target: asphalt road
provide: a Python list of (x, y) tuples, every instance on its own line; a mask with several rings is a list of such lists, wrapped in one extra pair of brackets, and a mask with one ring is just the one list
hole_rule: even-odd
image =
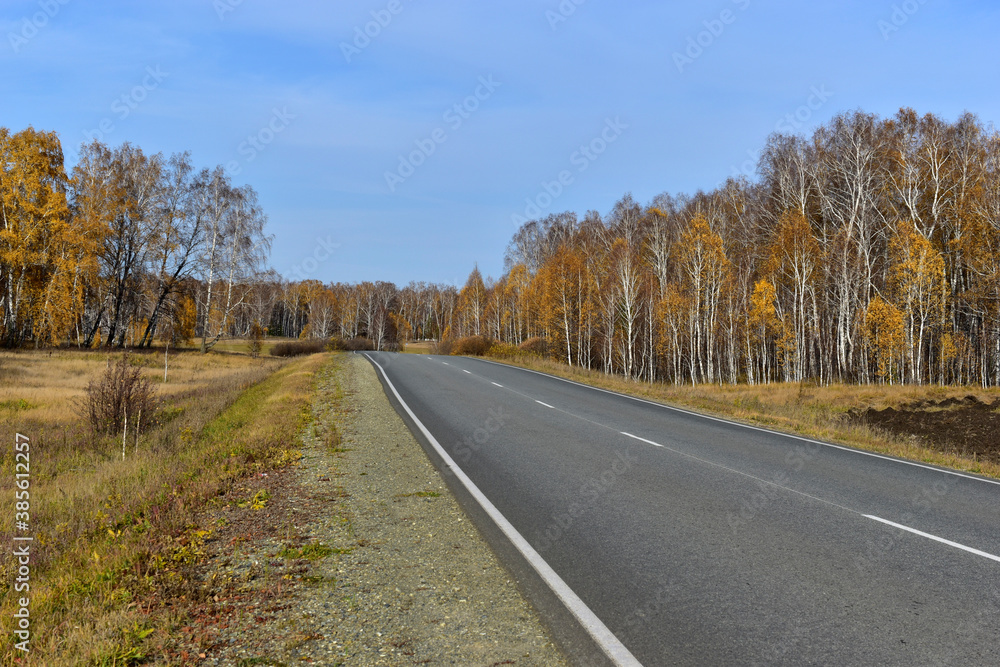
[[(598, 618), (589, 631), (605, 638), (571, 654), (580, 662), (600, 661), (599, 644), (620, 664), (673, 665), (998, 665), (1000, 656), (1000, 483), (723, 421), (590, 388), (548, 376), (476, 359), (371, 353), (366, 355), (385, 371), (387, 393), (427, 448), (432, 439), (448, 454), (436, 461), (458, 481), (469, 480), (513, 529), (496, 530), (489, 512), (473, 511), (486, 534), (522, 537), (530, 547), (506, 549), (514, 571), (552, 569), (544, 584), (563, 581), (569, 592), (562, 595)], [(567, 618), (594, 620), (575, 609), (554, 623), (565, 643)], [(466, 502), (482, 502), (466, 492)]]

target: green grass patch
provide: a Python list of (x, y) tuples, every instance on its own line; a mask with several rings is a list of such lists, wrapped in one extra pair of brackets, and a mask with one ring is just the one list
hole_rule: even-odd
[(33, 404), (22, 398), (17, 399), (13, 399), (0, 402), (0, 409), (9, 410), (15, 412), (29, 410), (39, 406)]
[(435, 491), (429, 490), (418, 491), (418, 492), (403, 494), (398, 494), (394, 497), (400, 498), (411, 497), (430, 498), (434, 498), (442, 496), (440, 493)]
[(260, 490), (254, 494), (251, 498), (244, 502), (237, 503), (238, 508), (244, 508), (248, 507), (254, 510), (259, 510), (264, 508), (271, 497), (271, 494), (266, 490)]
[(335, 548), (319, 543), (311, 543), (301, 547), (296, 547), (288, 545), (278, 552), (278, 556), (287, 559), (298, 559), (317, 560), (328, 557), (333, 554), (350, 554), (353, 550), (349, 548)]

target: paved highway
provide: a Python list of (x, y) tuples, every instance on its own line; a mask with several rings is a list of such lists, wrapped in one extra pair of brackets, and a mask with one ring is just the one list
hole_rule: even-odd
[(707, 417), (487, 361), (468, 358), (368, 353), (389, 395), (491, 542), (532, 595), (575, 661), (584, 664), (699, 665), (998, 665), (1000, 628), (1000, 483)]

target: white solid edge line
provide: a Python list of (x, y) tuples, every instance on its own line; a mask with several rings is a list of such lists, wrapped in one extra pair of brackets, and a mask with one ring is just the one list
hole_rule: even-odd
[(536, 403), (537, 403), (551, 409), (555, 409), (554, 406), (548, 404), (536, 399)]
[(1000, 485), (1000, 481), (971, 475), (942, 468), (927, 465), (849, 447), (838, 445), (778, 431), (711, 416), (693, 411), (608, 390), (541, 372), (483, 359), (479, 360), (504, 367), (536, 374), (596, 391), (613, 395), (658, 407), (690, 415), (696, 417), (766, 433), (832, 448), (851, 453), (867, 456), (972, 480), (996, 485)]
[(623, 431), (624, 432), (619, 432), (623, 435), (657, 447), (663, 447), (663, 445)]
[(915, 534), (974, 554), (989, 559), (1000, 562), (1000, 557), (956, 542), (952, 541), (900, 524), (872, 515), (863, 515), (866, 517), (874, 520)]
[(377, 367), (398, 401), (448, 467), (522, 555), (610, 659), (617, 665), (642, 667), (640, 663), (620, 641), (547, 563), (541, 556), (479, 489), (449, 455), (403, 400), (380, 364), (366, 354), (367, 358)]

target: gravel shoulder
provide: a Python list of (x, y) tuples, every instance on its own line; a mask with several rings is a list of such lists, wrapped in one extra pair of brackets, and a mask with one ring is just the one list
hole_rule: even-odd
[(215, 526), (204, 546), (206, 560), (197, 570), (200, 594), (179, 617), (171, 652), (159, 661), (166, 664), (243, 665), (339, 664), (350, 665), (458, 664), (463, 665), (567, 665), (536, 614), (452, 496), (442, 478), (390, 404), (370, 364), (360, 355), (340, 354), (318, 374), (313, 422), (303, 437), (300, 465), (246, 480), (218, 501), (200, 523)]

